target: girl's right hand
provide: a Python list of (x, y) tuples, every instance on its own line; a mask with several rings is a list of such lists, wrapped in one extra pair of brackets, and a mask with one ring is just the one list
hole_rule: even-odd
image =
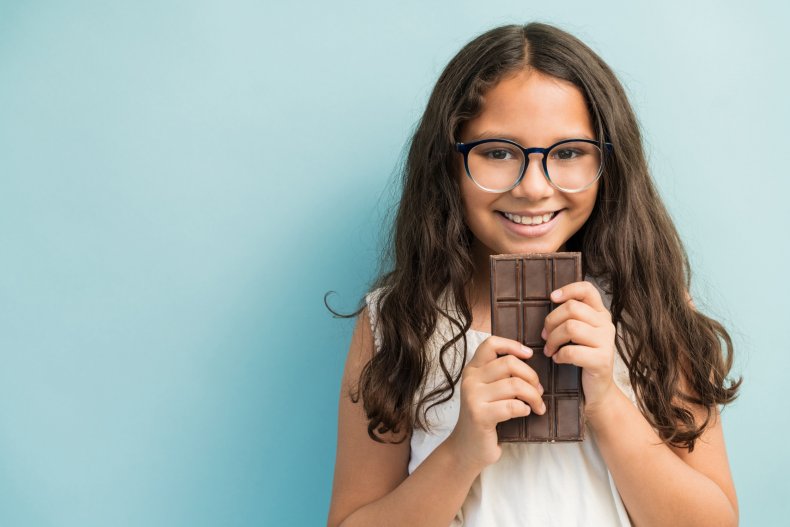
[(541, 396), (544, 391), (534, 370), (521, 360), (532, 357), (532, 350), (511, 339), (491, 335), (480, 344), (470, 362), (465, 366), (460, 383), (460, 406), (459, 417), (455, 427), (446, 441), (461, 461), (480, 470), (500, 459), (502, 451), (498, 444), (496, 427), (497, 423), (516, 417), (523, 417), (534, 411), (541, 416), (547, 410)]

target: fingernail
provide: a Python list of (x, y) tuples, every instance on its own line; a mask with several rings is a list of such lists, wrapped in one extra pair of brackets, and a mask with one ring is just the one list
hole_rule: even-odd
[(545, 327), (542, 330), (541, 334), (541, 338), (544, 340), (546, 340), (547, 334)]
[(553, 300), (557, 300), (561, 298), (562, 296), (562, 291), (563, 290), (560, 289), (556, 290), (551, 293), (551, 297)]
[(533, 350), (530, 348), (524, 345), (522, 345), (522, 351), (526, 354), (531, 355), (533, 354)]
[(545, 414), (547, 408), (544, 402), (541, 407), (541, 414)]
[(538, 388), (540, 394), (542, 395), (544, 393), (544, 389), (542, 385), (542, 384), (539, 383)]

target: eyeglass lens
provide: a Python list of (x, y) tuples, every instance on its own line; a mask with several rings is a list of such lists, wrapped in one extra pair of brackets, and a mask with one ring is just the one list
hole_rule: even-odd
[[(526, 160), (523, 151), (515, 145), (504, 142), (487, 142), (475, 146), (468, 153), (468, 169), (471, 177), (479, 185), (491, 191), (504, 191), (513, 187), (523, 172)], [(546, 166), (548, 178), (559, 188), (570, 191), (583, 189), (598, 177), (602, 167), (602, 157), (600, 148), (595, 144), (580, 141), (563, 143), (554, 147), (546, 153)], [(540, 156), (536, 156), (530, 161), (540, 163)]]

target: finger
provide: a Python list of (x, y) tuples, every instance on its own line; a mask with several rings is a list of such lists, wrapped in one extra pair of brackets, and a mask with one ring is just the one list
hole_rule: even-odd
[(606, 317), (602, 317), (603, 312), (597, 311), (587, 304), (575, 299), (570, 299), (559, 306), (546, 316), (544, 323), (544, 327), (547, 333), (551, 332), (558, 326), (568, 319), (574, 319), (585, 322), (594, 327), (598, 327), (606, 323)]
[(549, 357), (556, 353), (560, 347), (570, 343), (594, 347), (598, 345), (596, 329), (584, 322), (575, 319), (571, 319), (564, 322), (548, 334), (548, 338), (544, 347), (544, 353)]
[(575, 299), (587, 304), (597, 311), (605, 311), (606, 309), (598, 289), (592, 283), (585, 281), (568, 284), (556, 290), (551, 293), (551, 300), (556, 303), (563, 303), (570, 299)]
[(522, 358), (528, 358), (533, 355), (533, 351), (519, 342), (514, 340), (492, 335), (485, 339), (478, 347), (473, 357), (470, 361), (467, 366), (476, 367), (480, 367), (492, 361), (497, 359), (500, 355), (509, 354)]
[(511, 377), (518, 377), (537, 387), (540, 383), (537, 374), (534, 369), (515, 356), (511, 355), (505, 355), (489, 363), (481, 368), (479, 379), (481, 382), (488, 383), (494, 382), (501, 379)]
[(572, 364), (582, 368), (588, 368), (593, 367), (596, 359), (596, 349), (580, 345), (568, 345), (563, 347), (551, 357), (556, 364)]
[(531, 409), (529, 405), (518, 399), (509, 399), (488, 403), (486, 410), (486, 420), (491, 419), (486, 424), (493, 428), (498, 423), (517, 417), (523, 417), (531, 413)]
[(537, 413), (541, 415), (546, 411), (545, 404), (538, 390), (532, 385), (517, 377), (509, 377), (484, 386), (481, 390), (483, 400), (487, 402), (492, 402), (517, 398), (522, 401), (527, 403)]

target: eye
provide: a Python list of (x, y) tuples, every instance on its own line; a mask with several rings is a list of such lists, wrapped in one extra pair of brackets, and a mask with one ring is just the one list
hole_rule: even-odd
[(558, 145), (549, 152), (549, 161), (567, 163), (572, 163), (592, 161), (600, 157), (600, 150), (596, 144), (584, 141), (569, 141)]
[(474, 148), (474, 153), (483, 157), (487, 161), (508, 161), (518, 159), (520, 159), (520, 152), (510, 145), (504, 144), (497, 144), (485, 143)]
[(558, 160), (571, 160), (583, 155), (582, 151), (575, 148), (561, 147), (552, 151), (552, 157)]
[(511, 153), (504, 149), (494, 149), (487, 152), (487, 156), (493, 159), (500, 160), (504, 160), (513, 157)]

